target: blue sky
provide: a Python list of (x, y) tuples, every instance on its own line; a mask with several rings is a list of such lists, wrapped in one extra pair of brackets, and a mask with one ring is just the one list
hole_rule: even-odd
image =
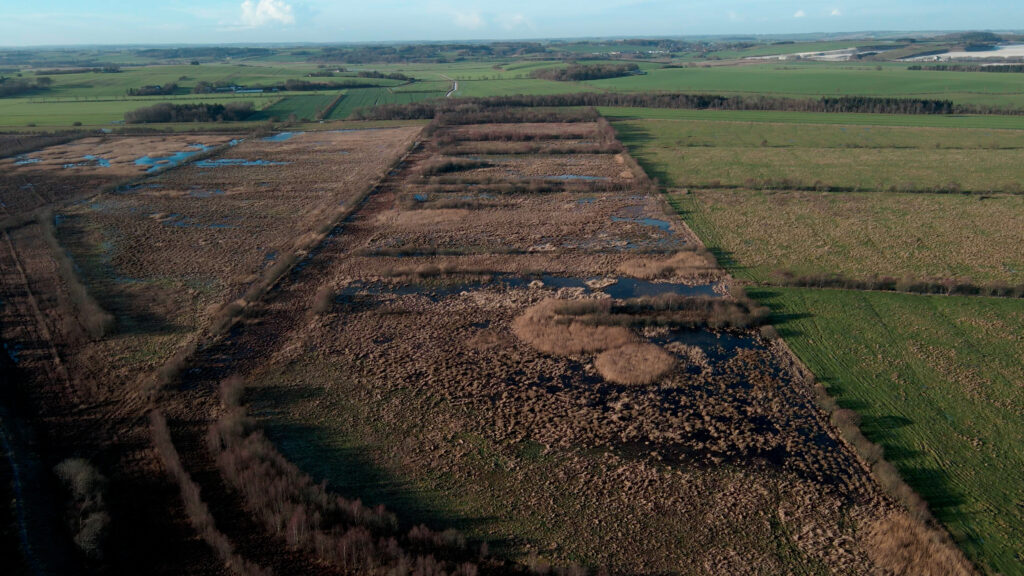
[(947, 30), (1024, 28), (1024, 3), (1020, 0), (988, 0), (973, 2), (942, 0), (575, 0), (527, 0), (495, 2), (468, 0), (429, 0), (402, 2), (391, 0), (170, 0), (144, 2), (120, 0), (0, 0), (0, 45), (208, 43), (251, 42), (335, 42), (490, 39), (599, 36), (654, 36), (716, 34), (769, 34), (879, 30)]

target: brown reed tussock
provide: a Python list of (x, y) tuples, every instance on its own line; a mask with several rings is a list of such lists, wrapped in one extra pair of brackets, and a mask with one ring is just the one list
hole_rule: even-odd
[(687, 251), (683, 250), (665, 259), (656, 259), (640, 258), (626, 261), (619, 265), (618, 271), (625, 275), (644, 280), (654, 280), (676, 276), (691, 275), (712, 269), (704, 255), (696, 251)]
[(671, 370), (676, 364), (675, 358), (660, 347), (653, 344), (630, 344), (606, 351), (598, 355), (595, 361), (595, 365), (600, 374), (608, 381), (619, 384), (628, 385), (648, 385), (654, 383)]
[(866, 548), (868, 555), (876, 566), (884, 570), (886, 574), (914, 576), (968, 576), (977, 573), (958, 549), (937, 531), (930, 529), (920, 522), (914, 520), (902, 512), (897, 512), (875, 522), (867, 531)]
[(548, 299), (530, 308), (523, 314), (514, 320), (512, 327), (516, 336), (540, 351), (550, 354), (564, 356), (585, 353), (601, 352), (613, 348), (622, 347), (635, 341), (634, 335), (628, 328), (620, 326), (604, 326), (589, 324), (565, 315), (565, 306), (585, 308), (587, 313), (607, 313), (611, 306), (611, 299), (571, 301)]

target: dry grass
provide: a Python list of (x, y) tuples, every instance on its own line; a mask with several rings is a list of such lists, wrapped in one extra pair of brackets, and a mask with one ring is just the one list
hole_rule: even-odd
[(941, 537), (939, 532), (931, 530), (902, 513), (895, 513), (874, 523), (867, 532), (866, 548), (869, 556), (876, 565), (884, 570), (886, 574), (922, 576), (968, 576), (976, 573), (958, 549)]
[(631, 344), (606, 351), (597, 356), (595, 365), (600, 374), (607, 380), (618, 384), (631, 385), (646, 385), (654, 383), (671, 370), (676, 364), (674, 357), (666, 352), (659, 346), (652, 344)]
[(675, 276), (694, 275), (707, 271), (714, 267), (705, 255), (694, 251), (681, 251), (665, 259), (658, 259), (640, 258), (624, 262), (617, 268), (620, 273), (636, 278), (648, 280), (662, 279)]
[[(629, 329), (619, 326), (601, 326), (591, 325), (575, 320), (564, 318), (558, 311), (560, 306), (565, 306), (566, 300), (548, 299), (530, 308), (513, 322), (513, 331), (521, 339), (540, 351), (550, 354), (564, 356), (585, 353), (599, 352), (624, 346), (633, 342), (635, 338)], [(589, 305), (607, 312), (611, 306), (611, 299), (585, 301)]]
[(1016, 284), (1024, 282), (1024, 259), (1019, 248), (1024, 241), (1024, 197), (1004, 195), (989, 197), (954, 195), (912, 195), (885, 193), (841, 194), (809, 192), (701, 191), (671, 196), (678, 209), (690, 212), (688, 221), (706, 242), (730, 254), (740, 267), (739, 274), (760, 282), (770, 279), (774, 270), (783, 269), (798, 275), (839, 273), (854, 279), (888, 276), (896, 278), (958, 278), (981, 284), (997, 282)]

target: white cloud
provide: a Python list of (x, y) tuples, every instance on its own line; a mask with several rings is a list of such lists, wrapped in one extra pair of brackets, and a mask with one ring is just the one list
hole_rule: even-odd
[(832, 9), (831, 16), (842, 16), (842, 13), (840, 9), (838, 8)]
[(793, 16), (795, 18), (802, 18), (806, 16), (806, 15), (805, 11), (801, 9), (796, 12)]
[(453, 14), (455, 24), (460, 27), (470, 29), (477, 29), (483, 27), (485, 23), (483, 18), (479, 12), (464, 12), (454, 11)]
[(245, 0), (241, 6), (242, 12), (241, 19), (243, 24), (254, 27), (262, 26), (273, 23), (291, 24), (295, 22), (292, 6), (283, 0)]
[(735, 10), (731, 10), (728, 12), (728, 16), (729, 20), (734, 21), (738, 21), (742, 20), (742, 18)]
[(522, 13), (516, 13), (512, 14), (502, 14), (497, 19), (498, 23), (506, 30), (513, 30), (519, 28), (526, 28), (532, 30), (535, 28), (531, 21)]

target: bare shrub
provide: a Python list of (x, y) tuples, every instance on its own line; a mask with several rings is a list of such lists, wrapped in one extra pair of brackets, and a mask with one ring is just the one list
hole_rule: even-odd
[(438, 159), (423, 163), (419, 168), (420, 174), (424, 177), (468, 171), (491, 166), (491, 163), (483, 160), (475, 160), (459, 158), (450, 158), (446, 159)]
[(56, 466), (54, 471), (71, 493), (71, 527), (75, 544), (90, 558), (102, 559), (104, 546), (109, 529), (110, 519), (105, 502), (106, 480), (86, 459), (75, 458), (65, 460)]
[(290, 547), (314, 553), (318, 559), (338, 567), (347, 573), (442, 574), (473, 576), (478, 572), (475, 563), (435, 559), (434, 552), (454, 557), (470, 557), (464, 536), (453, 530), (435, 532), (424, 526), (418, 526), (404, 534), (399, 531), (397, 519), (382, 506), (368, 507), (358, 500), (349, 500), (330, 494), (324, 484), (318, 484), (280, 454), (263, 434), (241, 404), (244, 381), (234, 376), (221, 383), (220, 394), (224, 414), (210, 429), (207, 440), (224, 479), (243, 495), (247, 508), (270, 532), (284, 540)]
[(540, 351), (555, 355), (571, 355), (588, 352), (598, 352), (626, 345), (636, 340), (630, 330), (620, 326), (599, 326), (564, 317), (566, 307), (581, 307), (586, 314), (610, 310), (611, 299), (573, 301), (548, 299), (530, 308), (514, 320), (512, 327), (515, 334), (521, 339)]
[(314, 297), (314, 301), (312, 309), (315, 314), (321, 315), (330, 312), (333, 306), (335, 296), (335, 292), (329, 284), (323, 284), (317, 291)]
[(967, 576), (975, 574), (975, 570), (963, 556), (961, 552), (939, 532), (926, 526), (902, 513), (897, 512), (875, 522), (868, 528), (865, 547), (872, 562), (888, 574), (922, 576)]
[[(739, 297), (731, 300), (720, 298), (694, 297), (672, 294), (611, 302), (604, 310), (578, 309), (564, 301), (555, 305), (555, 313), (564, 316), (574, 316), (577, 322), (593, 326), (629, 326), (633, 327), (654, 326), (685, 328), (742, 329), (761, 325), (770, 315), (770, 309), (759, 305), (747, 298), (739, 291), (735, 291)], [(568, 319), (562, 318), (560, 322), (565, 323)]]
[(214, 519), (206, 503), (202, 500), (199, 487), (185, 470), (178, 453), (173, 443), (166, 419), (158, 410), (150, 413), (151, 434), (153, 443), (161, 460), (171, 477), (179, 486), (186, 512), (193, 527), (208, 545), (213, 549), (232, 572), (241, 576), (271, 576), (272, 572), (253, 563), (236, 554), (230, 540), (216, 528)]
[(655, 382), (675, 367), (675, 358), (660, 347), (653, 344), (628, 344), (628, 345), (606, 351), (598, 355), (595, 361), (595, 365), (600, 374), (608, 381), (625, 385), (647, 385)]

